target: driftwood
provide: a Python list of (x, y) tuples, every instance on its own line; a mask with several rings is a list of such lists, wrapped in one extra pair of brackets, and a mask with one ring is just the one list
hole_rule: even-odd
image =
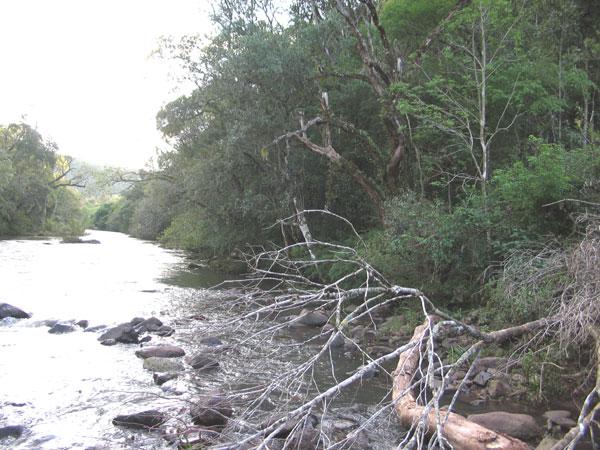
[(397, 368), (394, 374), (393, 397), (396, 411), (403, 426), (411, 429), (415, 424), (424, 422), (426, 427), (433, 430), (442, 427), (445, 440), (454, 448), (465, 450), (486, 450), (490, 449), (509, 450), (526, 450), (530, 447), (520, 440), (495, 432), (470, 421), (458, 414), (446, 411), (438, 411), (418, 404), (412, 389), (413, 380), (422, 360), (422, 343), (427, 339), (430, 328), (429, 321), (417, 327), (410, 342), (416, 345), (409, 350), (400, 354)]

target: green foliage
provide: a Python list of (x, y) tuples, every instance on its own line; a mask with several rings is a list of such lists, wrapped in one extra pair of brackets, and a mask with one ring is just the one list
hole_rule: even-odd
[(406, 53), (409, 53), (423, 43), (425, 38), (448, 13), (455, 4), (452, 0), (387, 0), (383, 2), (380, 13), (382, 23), (390, 37), (396, 40), (402, 48), (407, 50)]
[(0, 235), (33, 234), (47, 232), (61, 234), (81, 234), (86, 223), (86, 218), (82, 210), (82, 203), (77, 193), (70, 188), (68, 174), (71, 159), (57, 154), (56, 144), (46, 142), (38, 132), (28, 125), (22, 123), (0, 126)]

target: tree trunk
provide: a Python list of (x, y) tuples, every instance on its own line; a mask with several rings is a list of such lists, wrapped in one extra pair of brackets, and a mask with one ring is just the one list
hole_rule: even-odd
[[(530, 447), (520, 440), (492, 431), (468, 420), (461, 415), (445, 411), (436, 412), (435, 409), (430, 409), (425, 418), (425, 407), (418, 404), (415, 396), (410, 387), (414, 381), (415, 373), (420, 366), (422, 351), (421, 345), (417, 344), (416, 346), (400, 355), (396, 371), (394, 372), (393, 397), (395, 404), (395, 409), (402, 425), (408, 429), (420, 422), (424, 422), (425, 428), (436, 431), (438, 416), (443, 425), (443, 436), (454, 448), (464, 450), (526, 450)], [(411, 342), (422, 342), (428, 336), (428, 322), (415, 329)]]

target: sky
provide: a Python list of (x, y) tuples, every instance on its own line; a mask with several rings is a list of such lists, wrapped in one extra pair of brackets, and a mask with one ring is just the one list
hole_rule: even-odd
[(164, 104), (189, 91), (192, 87), (176, 80), (183, 74), (177, 63), (151, 56), (161, 36), (180, 37), (187, 34), (207, 35), (210, 31), (208, 16), (211, 0), (0, 0), (0, 7), (0, 125), (23, 120), (37, 128), (44, 138), (58, 143), (59, 152), (93, 164), (116, 166), (131, 169), (142, 168), (155, 153), (157, 148), (168, 148), (156, 128), (155, 115)]

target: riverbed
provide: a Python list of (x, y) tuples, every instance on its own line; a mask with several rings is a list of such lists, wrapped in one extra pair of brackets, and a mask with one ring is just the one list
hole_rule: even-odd
[[(0, 321), (0, 425), (23, 425), (26, 430), (22, 437), (9, 442), (11, 449), (91, 449), (134, 448), (153, 449), (174, 448), (164, 434), (174, 436), (189, 424), (185, 405), (201, 393), (216, 389), (228, 391), (266, 380), (285, 369), (296, 358), (301, 358), (305, 350), (294, 348), (284, 359), (273, 357), (275, 346), (280, 345), (284, 348), (289, 339), (263, 348), (250, 342), (238, 342), (235, 334), (218, 327), (228, 318), (229, 310), (223, 306), (227, 291), (206, 289), (224, 279), (223, 275), (204, 270), (190, 269), (185, 253), (164, 249), (154, 243), (139, 240), (117, 233), (92, 231), (84, 238), (98, 240), (101, 244), (63, 244), (57, 239), (17, 239), (0, 241), (0, 301), (15, 305), (32, 314), (32, 319)], [(157, 387), (134, 353), (138, 345), (118, 345), (107, 347), (98, 344), (98, 334), (81, 330), (61, 335), (48, 334), (48, 320), (58, 320), (72, 323), (86, 319), (91, 327), (102, 325), (112, 326), (139, 317), (156, 317), (177, 330), (172, 336), (165, 338), (154, 337), (151, 343), (180, 345), (189, 355), (201, 348), (200, 338), (217, 333), (234, 351), (221, 357), (219, 371), (206, 374), (187, 373), (171, 386)], [(118, 414), (140, 411), (158, 408), (172, 418), (158, 433), (132, 431), (114, 426), (111, 420)], [(386, 397), (388, 382), (381, 380), (369, 384), (369, 389), (350, 390), (345, 403), (359, 413)], [(339, 376), (354, 370), (360, 361), (338, 354), (336, 368)], [(322, 374), (316, 373), (316, 379), (325, 382), (329, 376), (326, 360)], [(387, 437), (379, 437), (372, 445), (385, 449)], [(204, 314), (206, 320), (197, 320)]]

